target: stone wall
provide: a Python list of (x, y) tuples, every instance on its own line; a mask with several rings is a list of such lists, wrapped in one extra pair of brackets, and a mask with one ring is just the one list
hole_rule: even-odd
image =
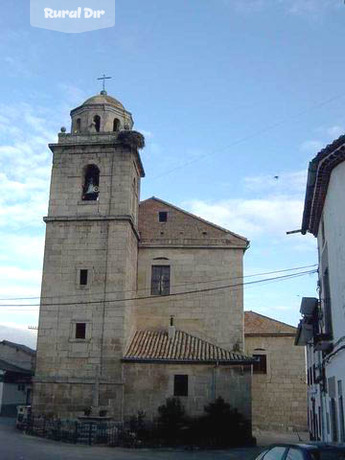
[(125, 363), (124, 368), (125, 398), (125, 408), (124, 417), (128, 418), (134, 415), (140, 410), (144, 411), (148, 419), (152, 419), (158, 415), (157, 409), (160, 405), (165, 404), (167, 398), (174, 397), (174, 374), (188, 375), (188, 396), (180, 397), (182, 403), (185, 407), (187, 413), (192, 416), (198, 416), (204, 414), (204, 406), (213, 401), (220, 396), (234, 408), (236, 407), (247, 419), (251, 421), (251, 383), (250, 366), (219, 366), (199, 364), (194, 365), (182, 364), (171, 364)]
[[(170, 318), (173, 314), (176, 327), (224, 348), (231, 349), (237, 346), (239, 350), (243, 350), (243, 291), (241, 287), (230, 289), (223, 289), (185, 295), (168, 297), (160, 296), (141, 301), (136, 311), (136, 325), (138, 329), (168, 327)], [(138, 263), (138, 291), (140, 296), (150, 295), (152, 265), (170, 265), (171, 275), (171, 294), (193, 290), (199, 290), (227, 285), (233, 283), (235, 279), (241, 279), (242, 273), (242, 250), (230, 250), (200, 248), (167, 248), (140, 248)]]
[(307, 394), (305, 360), (305, 348), (294, 346), (294, 337), (264, 336), (249, 337), (245, 336), (246, 354), (258, 354), (262, 353), (254, 349), (264, 350), (267, 357), (267, 374), (254, 374), (252, 381), (252, 400), (253, 428), (278, 431), (307, 430)]
[[(35, 415), (44, 414), (49, 416), (53, 415), (62, 418), (75, 418), (84, 414), (84, 410), (93, 406), (92, 415), (98, 415), (101, 409), (107, 410), (107, 415), (119, 422), (123, 419), (123, 385), (119, 382), (102, 381), (98, 382), (93, 378), (82, 378), (78, 379), (66, 378), (65, 380), (55, 381), (35, 382), (33, 394), (33, 410)], [(95, 398), (95, 393), (98, 387), (98, 406), (94, 406)]]
[[(83, 407), (95, 404), (95, 391), (90, 398), (90, 387), (94, 386), (96, 378), (100, 380), (99, 403), (116, 417), (122, 410), (122, 397), (116, 388), (122, 385), (122, 366), (120, 362), (131, 330), (133, 304), (123, 299), (136, 296), (138, 235), (136, 225), (138, 210), (138, 196), (132, 186), (139, 187), (140, 174), (137, 154), (110, 142), (106, 135), (99, 134), (97, 138), (84, 136), (86, 145), (81, 142), (82, 136), (67, 135), (66, 139), (62, 136), (59, 143), (51, 146), (54, 153), (53, 166), (46, 234), (37, 352), (37, 363), (33, 399), (34, 410), (38, 413), (42, 410), (62, 414), (73, 414), (73, 410), (79, 411)], [(97, 165), (100, 170), (99, 200), (94, 201), (81, 201), (84, 166), (91, 163)], [(86, 338), (76, 338), (76, 323), (86, 323)], [(80, 270), (88, 270), (87, 285), (80, 285)]]

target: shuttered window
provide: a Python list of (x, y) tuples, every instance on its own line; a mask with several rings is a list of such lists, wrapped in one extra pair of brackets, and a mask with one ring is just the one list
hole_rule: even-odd
[(253, 373), (256, 374), (266, 374), (267, 372), (267, 359), (265, 354), (253, 354), (253, 357), (259, 360), (253, 365)]
[(151, 295), (166, 295), (170, 294), (170, 266), (162, 265), (164, 266), (158, 265), (152, 266), (151, 283)]

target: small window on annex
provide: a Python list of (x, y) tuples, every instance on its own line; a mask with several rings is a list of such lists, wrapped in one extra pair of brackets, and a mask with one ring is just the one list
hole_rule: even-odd
[(94, 201), (98, 199), (99, 193), (99, 179), (100, 171), (96, 165), (87, 165), (84, 176), (83, 191), (82, 200), (87, 201)]
[(75, 328), (75, 338), (78, 339), (85, 339), (86, 337), (86, 323), (76, 323)]
[(253, 357), (257, 359), (258, 360), (253, 366), (253, 373), (256, 374), (267, 374), (267, 356), (264, 354), (253, 354)]
[(174, 378), (174, 396), (188, 396), (188, 375), (175, 375)]
[(160, 211), (158, 214), (158, 218), (159, 222), (167, 222), (168, 213), (165, 211)]
[(151, 295), (170, 295), (170, 265), (152, 265), (151, 282)]

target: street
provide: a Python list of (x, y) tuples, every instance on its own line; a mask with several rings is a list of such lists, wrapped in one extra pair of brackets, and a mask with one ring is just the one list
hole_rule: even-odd
[(136, 450), (119, 448), (99, 447), (69, 444), (49, 440), (26, 435), (15, 429), (15, 419), (3, 418), (0, 417), (0, 441), (1, 447), (0, 456), (0, 460), (79, 460), (117, 459), (130, 460), (150, 460), (154, 459), (169, 460), (199, 459), (204, 460), (227, 460), (232, 459), (245, 460), (253, 460), (263, 448), (240, 448), (228, 450), (206, 451), (192, 451), (159, 449), (155, 450), (151, 449), (140, 449)]

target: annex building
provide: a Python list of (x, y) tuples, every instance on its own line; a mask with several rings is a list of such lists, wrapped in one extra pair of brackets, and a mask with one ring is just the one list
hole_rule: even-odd
[(144, 145), (144, 137), (133, 129), (133, 118), (119, 101), (103, 91), (71, 111), (71, 133), (62, 128), (57, 143), (49, 145), (53, 158), (48, 216), (44, 218), (46, 225), (46, 236), (37, 349), (37, 361), (33, 395), (33, 411), (37, 414), (50, 414), (61, 417), (76, 417), (91, 405), (93, 414), (105, 413), (116, 420), (123, 420), (144, 410), (148, 417), (155, 417), (158, 408), (168, 397), (179, 396), (190, 415), (202, 414), (204, 405), (221, 396), (251, 421), (251, 366), (254, 360), (244, 355), (243, 302), (243, 288), (238, 282), (243, 274), (243, 256), (249, 242), (246, 238), (206, 221), (155, 197), (140, 202), (140, 184), (145, 174), (139, 151)]

